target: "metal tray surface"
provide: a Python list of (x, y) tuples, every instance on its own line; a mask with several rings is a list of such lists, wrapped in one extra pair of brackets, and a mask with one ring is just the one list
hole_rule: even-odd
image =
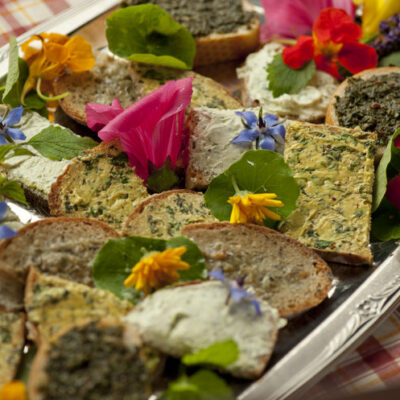
[[(400, 247), (396, 241), (371, 244), (374, 255), (374, 265), (370, 267), (356, 267), (331, 264), (334, 277), (333, 286), (328, 297), (320, 306), (290, 318), (286, 327), (281, 330), (276, 348), (263, 376), (255, 382), (231, 381), (239, 400), (279, 400), (299, 398), (312, 384), (322, 378), (332, 364), (336, 362), (348, 351), (353, 348), (381, 322), (400, 302)], [(34, 28), (17, 38), (19, 44), (28, 39), (31, 35), (43, 32), (55, 32), (65, 34), (70, 34), (84, 27), (118, 4), (120, 0), (89, 0), (80, 6), (73, 8)], [(46, 217), (30, 209), (10, 201), (9, 206), (25, 224)], [(217, 79), (221, 76), (220, 82), (233, 89), (229, 81), (223, 82), (229, 74), (225, 64), (199, 68), (198, 72), (205, 74)], [(8, 67), (8, 44), (0, 48), (0, 76), (6, 75)], [(76, 125), (62, 114), (59, 122), (76, 131)], [(229, 63), (232, 76), (236, 63)], [(250, 1), (259, 6), (260, 1), (254, 0)]]

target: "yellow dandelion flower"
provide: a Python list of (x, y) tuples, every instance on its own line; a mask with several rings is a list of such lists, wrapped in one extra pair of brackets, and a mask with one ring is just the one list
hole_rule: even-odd
[(232, 205), (232, 210), (230, 218), (230, 223), (248, 223), (263, 224), (263, 221), (267, 218), (275, 220), (280, 220), (280, 216), (266, 207), (283, 207), (284, 205), (282, 201), (278, 200), (273, 200), (278, 196), (273, 193), (262, 193), (260, 194), (247, 194), (243, 196), (239, 195), (233, 196), (228, 199), (228, 203)]
[(0, 400), (27, 400), (27, 394), (25, 386), (23, 382), (21, 381), (13, 381), (5, 384), (1, 387), (0, 392)]
[(147, 255), (140, 260), (132, 269), (132, 271), (128, 278), (124, 282), (124, 287), (130, 287), (135, 286), (135, 290), (143, 290), (145, 294), (149, 294), (153, 288), (158, 289), (162, 287), (176, 282), (179, 278), (178, 270), (186, 270), (190, 267), (188, 263), (181, 260), (181, 256), (187, 251), (186, 247), (182, 246), (180, 247), (167, 249), (161, 252), (154, 252)]

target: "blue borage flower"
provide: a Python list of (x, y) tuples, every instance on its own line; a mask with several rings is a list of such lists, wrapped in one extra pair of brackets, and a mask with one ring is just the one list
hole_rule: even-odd
[(11, 127), (15, 125), (20, 122), (23, 110), (23, 106), (20, 106), (9, 111), (5, 119), (0, 117), (0, 145), (8, 144), (9, 138), (16, 140), (24, 140), (27, 138), (21, 130), (16, 128)]
[(251, 111), (247, 111), (241, 112), (237, 111), (236, 115), (240, 116), (246, 129), (242, 130), (236, 138), (232, 140), (232, 144), (243, 145), (248, 145), (255, 141), (256, 141), (256, 148), (266, 149), (283, 153), (286, 130), (283, 124), (275, 114), (266, 114), (263, 118), (262, 113), (262, 109), (261, 107), (258, 118), (255, 113)]
[(253, 298), (253, 294), (246, 291), (243, 287), (244, 282), (242, 279), (234, 281), (230, 281), (226, 278), (221, 269), (217, 269), (209, 272), (209, 276), (222, 282), (226, 287), (229, 291), (228, 297), (226, 302), (228, 303), (231, 298), (237, 303), (241, 302), (244, 299), (249, 299), (253, 305), (256, 311), (257, 315), (261, 316), (261, 310), (259, 302)]
[[(17, 233), (6, 225), (0, 225), (0, 239), (4, 239), (12, 237), (16, 235)], [(6, 212), (8, 207), (6, 202), (5, 201), (1, 201), (0, 204), (0, 220), (2, 220)]]

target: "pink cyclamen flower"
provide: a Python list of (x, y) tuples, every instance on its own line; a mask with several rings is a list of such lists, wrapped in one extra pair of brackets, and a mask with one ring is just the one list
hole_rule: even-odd
[(355, 6), (351, 0), (281, 0), (278, 7), (276, 0), (262, 0), (261, 3), (264, 9), (265, 19), (266, 22), (260, 27), (260, 41), (263, 42), (277, 37), (284, 38), (296, 38), (301, 35), (311, 35), (313, 24), (322, 9), (334, 7), (345, 10), (354, 20)]
[[(142, 179), (146, 180), (149, 174), (149, 161), (157, 168), (161, 168), (170, 157), (172, 169), (174, 168), (182, 147), (183, 139), (183, 127), (186, 107), (191, 103), (193, 77), (190, 77), (176, 81), (169, 81), (164, 85), (122, 111), (118, 113), (117, 104), (115, 109), (118, 115), (107, 123), (98, 133), (99, 138), (106, 141), (118, 138), (124, 151), (128, 156), (131, 165), (135, 167), (135, 171)], [(96, 125), (102, 122), (90, 119), (90, 124)], [(89, 115), (94, 107), (90, 105), (89, 110)]]
[(97, 132), (109, 123), (113, 119), (124, 111), (124, 109), (116, 97), (113, 101), (111, 106), (100, 104), (92, 103), (88, 103), (85, 110), (86, 114), (87, 124), (90, 129)]
[(400, 211), (400, 175), (399, 175), (388, 181), (387, 188), (386, 196), (389, 202)]

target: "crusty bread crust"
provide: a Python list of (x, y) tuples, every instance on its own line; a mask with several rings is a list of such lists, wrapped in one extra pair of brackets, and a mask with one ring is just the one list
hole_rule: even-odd
[(25, 283), (24, 279), (4, 263), (0, 261), (0, 311), (7, 311), (9, 312), (23, 310), (23, 296)]
[(203, 229), (211, 231), (223, 228), (228, 228), (234, 230), (241, 226), (244, 226), (251, 231), (257, 232), (269, 236), (273, 236), (277, 239), (282, 242), (282, 248), (289, 246), (294, 247), (298, 249), (298, 253), (305, 257), (309, 258), (315, 269), (319, 282), (319, 290), (315, 292), (312, 298), (298, 298), (296, 304), (289, 307), (282, 307), (278, 309), (281, 316), (284, 316), (297, 313), (316, 306), (322, 302), (326, 297), (332, 285), (331, 276), (332, 276), (332, 272), (329, 266), (311, 249), (292, 238), (273, 230), (263, 226), (251, 224), (232, 224), (228, 222), (219, 222), (217, 223), (188, 225), (182, 229), (182, 234), (190, 236), (190, 231), (194, 231), (198, 229)]

